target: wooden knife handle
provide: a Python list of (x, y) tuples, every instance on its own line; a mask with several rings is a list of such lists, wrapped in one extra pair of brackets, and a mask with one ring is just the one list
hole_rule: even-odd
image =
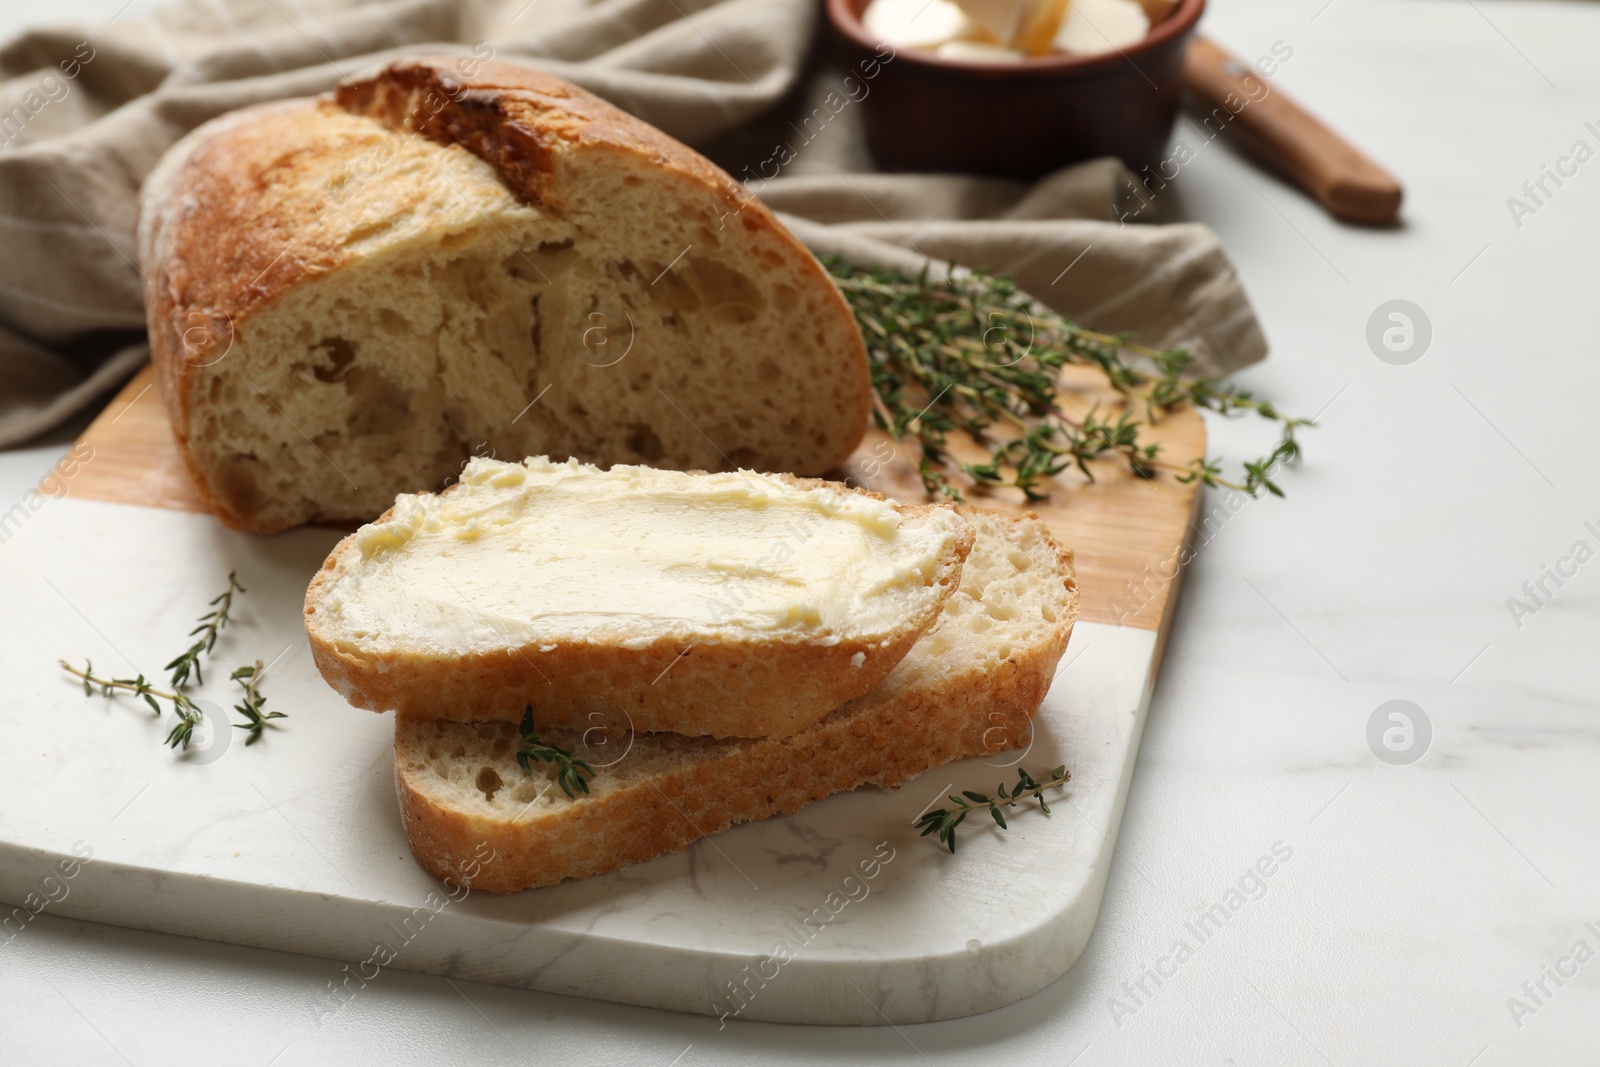
[(1403, 194), (1399, 180), (1273, 86), (1256, 71), (1203, 36), (1196, 36), (1188, 48), (1184, 72), (1185, 86), (1211, 109), (1221, 108), (1250, 133), (1275, 164), (1310, 193), (1336, 218), (1368, 225), (1396, 224)]

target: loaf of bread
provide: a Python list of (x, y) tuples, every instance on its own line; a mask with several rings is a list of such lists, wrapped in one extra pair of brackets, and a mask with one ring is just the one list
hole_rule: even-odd
[(864, 348), (849, 309), (815, 258), (735, 181), (695, 152), (590, 94), (553, 76), (505, 63), (486, 63), (472, 79), (458, 80), (448, 60), (405, 60), (327, 97), (256, 106), (204, 125), (171, 149), (145, 184), (138, 238), (154, 364), (180, 449), (201, 492), (228, 526), (266, 533), (313, 521), (366, 522), (383, 512), (398, 492), (437, 489), (472, 454), (573, 456), (597, 464), (642, 463), (665, 468), (822, 473), (847, 458), (862, 436), (873, 398)]
[(879, 683), (933, 623), (955, 588), (975, 535), (969, 523), (947, 505), (905, 505), (837, 483), (750, 472), (687, 473), (620, 464), (608, 470), (536, 456), (518, 464), (474, 458), (457, 483), (441, 494), (402, 495), (384, 517), (340, 542), (308, 589), (304, 615), (315, 661), (325, 679), (353, 705), (408, 717), (519, 721), (529, 706), (541, 727), (777, 738), (801, 731)]
[(959, 757), (997, 752), (1023, 743), (1070, 636), (1079, 602), (1071, 558), (1037, 518), (971, 510), (964, 513), (978, 533), (956, 593), (945, 603), (940, 619), (878, 687), (787, 739), (714, 739), (643, 733), (589, 747), (580, 731), (540, 729), (541, 738), (603, 765), (575, 797), (556, 787), (554, 765), (532, 761), (526, 774), (515, 757), (521, 742), (517, 723), (397, 719), (394, 770), (400, 805), (413, 853), (424, 868), (438, 877), (460, 879), (467, 861), (477, 860), (471, 886), (501, 893), (599, 874), (669, 853), (740, 822), (793, 811), (828, 794), (868, 784), (890, 786)]

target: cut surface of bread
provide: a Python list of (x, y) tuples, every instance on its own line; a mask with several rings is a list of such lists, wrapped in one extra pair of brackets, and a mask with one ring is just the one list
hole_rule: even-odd
[(406, 60), (324, 98), (264, 105), (228, 115), (195, 131), (164, 157), (143, 190), (139, 241), (154, 362), (180, 447), (204, 496), (227, 525), (266, 533), (313, 521), (371, 521), (401, 492), (438, 488), (472, 454), (575, 456), (586, 461), (716, 470), (744, 467), (818, 475), (847, 458), (863, 434), (872, 397), (865, 352), (850, 311), (816, 259), (736, 182), (696, 153), (581, 89), (547, 74), (496, 62), (459, 81), (448, 61)]
[(603, 873), (675, 851), (739, 822), (790, 812), (831, 793), (870, 784), (890, 786), (959, 757), (996, 752), (1021, 744), (1052, 680), (1077, 614), (1077, 589), (1070, 557), (1037, 518), (971, 510), (965, 513), (978, 532), (958, 589), (937, 622), (878, 687), (787, 739), (714, 739), (643, 733), (589, 749), (581, 732), (538, 728), (542, 739), (603, 765), (590, 780), (588, 793), (570, 797), (555, 785), (555, 766), (533, 761), (525, 774), (515, 758), (521, 739), (516, 723), (396, 720), (395, 769), (399, 802), (413, 853), (424, 868), (438, 877), (461, 878), (464, 866), (478, 860), (472, 886), (502, 893)]
[(315, 661), (329, 683), (355, 705), (412, 717), (518, 721), (530, 705), (540, 725), (718, 736), (781, 737), (800, 731), (879, 683), (937, 618), (956, 587), (975, 533), (949, 506), (900, 504), (836, 483), (751, 472), (687, 473), (618, 464), (609, 470), (534, 456), (520, 464), (474, 458), (457, 483), (441, 494), (402, 495), (387, 515), (340, 542), (308, 589), (304, 614)]

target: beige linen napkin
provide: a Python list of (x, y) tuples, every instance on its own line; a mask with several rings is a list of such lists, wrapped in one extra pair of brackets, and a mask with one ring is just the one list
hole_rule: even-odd
[[(1063, 171), (1031, 187), (991, 179), (873, 174), (859, 131), (859, 103), (853, 98), (824, 129), (807, 121), (841, 77), (820, 64), (812, 47), (821, 19), (814, 0), (149, 0), (134, 0), (113, 23), (37, 29), (0, 45), (0, 447), (16, 444), (65, 420), (132, 374), (145, 359), (141, 289), (133, 242), (138, 186), (163, 151), (187, 131), (218, 114), (258, 101), (318, 93), (400, 55), (466, 53), (528, 63), (568, 78), (709, 154), (787, 218), (808, 245), (868, 263), (919, 269), (924, 257), (1005, 271), (1047, 303), (1098, 329), (1136, 331), (1149, 344), (1193, 344), (1209, 371), (1228, 371), (1263, 357), (1266, 346), (1234, 271), (1213, 234), (1200, 226), (1123, 226), (1115, 219), (1131, 178), (1109, 160)], [(785, 140), (797, 142), (783, 166), (773, 164), (773, 149)]]

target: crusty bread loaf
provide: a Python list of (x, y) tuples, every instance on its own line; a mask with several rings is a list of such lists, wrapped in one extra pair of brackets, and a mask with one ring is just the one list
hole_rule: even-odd
[(395, 770), (400, 805), (414, 855), (425, 869), (439, 877), (461, 878), (464, 864), (477, 859), (473, 887), (502, 893), (603, 873), (684, 848), (695, 840), (741, 822), (797, 810), (805, 803), (864, 784), (892, 785), (956, 758), (1002, 750), (1022, 743), (1069, 638), (1077, 612), (1077, 590), (1070, 556), (1037, 518), (973, 510), (966, 513), (978, 533), (956, 594), (946, 603), (941, 617), (882, 684), (805, 731), (783, 740), (717, 740), (662, 734), (640, 735), (588, 749), (580, 732), (540, 729), (541, 736), (603, 766), (575, 799), (554, 787), (554, 767), (535, 761), (526, 775), (517, 764), (518, 726), (507, 722), (467, 723), (397, 719)]
[(865, 352), (849, 309), (815, 258), (736, 182), (696, 153), (581, 89), (548, 74), (495, 62), (458, 81), (448, 60), (404, 60), (329, 97), (258, 106), (206, 124), (173, 148), (149, 178), (142, 196), (139, 245), (154, 363), (180, 448), (203, 495), (227, 525), (265, 533), (312, 521), (371, 521), (401, 492), (437, 488), (471, 454), (539, 455), (690, 469), (756, 468), (818, 475), (847, 458), (864, 433), (872, 397)]
[(837, 483), (750, 472), (684, 473), (621, 464), (609, 469), (533, 457), (519, 464), (476, 458), (444, 494), (403, 495), (382, 519), (340, 542), (307, 590), (305, 620), (315, 661), (326, 680), (355, 706), (412, 717), (519, 721), (529, 705), (541, 726), (719, 736), (784, 737), (802, 730), (881, 682), (934, 621), (956, 587), (974, 536), (971, 526), (947, 505), (905, 505)]

